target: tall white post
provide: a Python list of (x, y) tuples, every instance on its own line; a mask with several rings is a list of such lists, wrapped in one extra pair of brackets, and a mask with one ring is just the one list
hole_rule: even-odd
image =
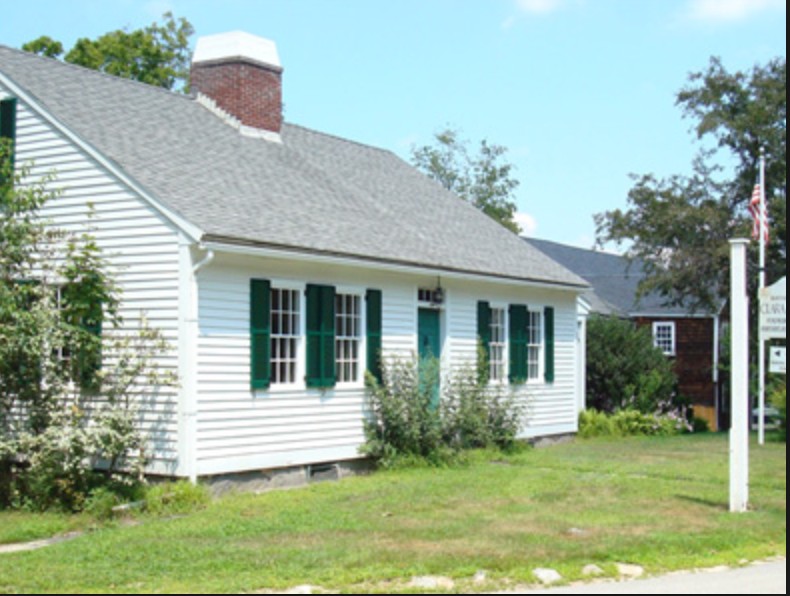
[(749, 389), (749, 304), (747, 285), (747, 250), (749, 240), (731, 240), (731, 258), (732, 360), (731, 372), (732, 420), (730, 435), (730, 510), (734, 513), (744, 513), (748, 511), (749, 495), (749, 448), (750, 408), (748, 395)]
[[(760, 221), (759, 230), (760, 254), (759, 293), (767, 286), (766, 258), (767, 210), (765, 180), (765, 151), (761, 148), (760, 171)], [(761, 333), (758, 339), (759, 345), (758, 355), (759, 361), (759, 394), (758, 399), (759, 419), (758, 424), (759, 442), (761, 446), (765, 445), (766, 381), (766, 343)]]

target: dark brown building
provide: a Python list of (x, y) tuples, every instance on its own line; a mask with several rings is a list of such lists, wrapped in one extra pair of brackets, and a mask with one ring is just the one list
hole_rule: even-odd
[(618, 255), (582, 249), (546, 241), (529, 239), (528, 242), (562, 265), (586, 280), (593, 287), (584, 297), (590, 304), (593, 313), (632, 319), (639, 325), (651, 328), (655, 345), (674, 361), (679, 383), (679, 393), (691, 401), (695, 416), (707, 421), (713, 431), (728, 427), (729, 414), (728, 401), (723, 394), (719, 371), (721, 331), (720, 313), (696, 313), (682, 307), (666, 305), (664, 299), (656, 294), (649, 294), (638, 300), (638, 287), (645, 274), (639, 264)]

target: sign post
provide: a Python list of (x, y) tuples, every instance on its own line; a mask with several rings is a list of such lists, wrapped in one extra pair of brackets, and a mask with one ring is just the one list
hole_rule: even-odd
[[(759, 439), (760, 445), (765, 445), (765, 348), (766, 342), (776, 339), (786, 339), (786, 277), (773, 285), (760, 290), (759, 344), (761, 348), (760, 352), (762, 359), (760, 363), (760, 384), (759, 423)], [(775, 372), (772, 365), (771, 372)]]
[(731, 240), (731, 273), (732, 343), (731, 347), (732, 367), (731, 379), (732, 385), (732, 424), (730, 434), (730, 512), (735, 513), (744, 513), (748, 511), (749, 495), (749, 431), (750, 423), (748, 394), (749, 390), (749, 302), (747, 286), (747, 254), (748, 240)]
[(770, 372), (773, 374), (777, 374), (786, 375), (786, 347), (775, 347), (770, 349)]

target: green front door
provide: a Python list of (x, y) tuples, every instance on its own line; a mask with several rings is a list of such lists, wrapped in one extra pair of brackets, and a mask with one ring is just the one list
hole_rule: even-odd
[(440, 312), (428, 309), (420, 309), (418, 315), (418, 343), (420, 362), (420, 374), (422, 382), (431, 385), (434, 405), (438, 407), (439, 399), (441, 344)]

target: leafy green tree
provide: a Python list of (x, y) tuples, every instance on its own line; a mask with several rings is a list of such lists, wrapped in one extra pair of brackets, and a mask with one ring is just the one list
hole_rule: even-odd
[[(190, 58), (189, 38), (195, 33), (192, 25), (184, 18), (175, 19), (170, 12), (163, 14), (164, 23), (154, 23), (147, 27), (133, 31), (119, 30), (109, 32), (93, 40), (86, 38), (79, 39), (71, 50), (65, 54), (65, 61), (113, 75), (169, 89), (188, 90)], [(23, 45), (24, 50), (51, 57), (60, 57), (64, 54), (63, 44), (44, 36)]]
[(610, 414), (626, 410), (634, 410), (645, 414), (666, 413), (675, 410), (679, 399), (677, 395), (677, 378), (672, 368), (672, 364), (654, 344), (649, 329), (639, 328), (632, 322), (610, 317), (592, 317), (588, 323), (587, 348), (587, 406), (599, 412)]
[(706, 71), (690, 75), (689, 85), (678, 93), (677, 102), (685, 117), (693, 120), (695, 136), (705, 144), (694, 161), (692, 175), (659, 179), (652, 175), (635, 176), (635, 184), (628, 196), (629, 208), (600, 214), (596, 217), (599, 242), (630, 243), (629, 255), (645, 262), (647, 277), (640, 290), (644, 293), (656, 290), (664, 295), (668, 304), (687, 304), (701, 309), (718, 310), (729, 292), (729, 239), (750, 235), (752, 223), (747, 209), (758, 174), (761, 149), (765, 151), (767, 163), (766, 184), (771, 230), (771, 243), (769, 247), (769, 280), (784, 275), (786, 268), (786, 58), (777, 58), (748, 72), (729, 73), (718, 59), (713, 58)]
[(519, 185), (518, 181), (512, 177), (513, 165), (502, 161), (508, 150), (502, 146), (489, 144), (485, 139), (481, 141), (478, 153), (474, 156), (470, 152), (468, 142), (460, 137), (459, 131), (450, 128), (435, 134), (435, 144), (412, 148), (412, 164), (450, 191), (464, 199), (514, 233), (519, 233), (520, 229), (515, 220), (516, 208), (514, 192)]
[(63, 55), (64, 49), (62, 43), (54, 40), (48, 36), (42, 36), (37, 39), (27, 43), (22, 46), (22, 50), (39, 55), (54, 58), (59, 58)]
[[(133, 387), (144, 383), (169, 384), (173, 380), (157, 373), (151, 362), (166, 346), (159, 333), (143, 325), (137, 333), (112, 333), (123, 324), (118, 314), (119, 295), (97, 244), (88, 233), (75, 237), (46, 224), (39, 212), (53, 196), (44, 181), (30, 181), (27, 168), (11, 168), (9, 140), (0, 139), (0, 332), (0, 506), (24, 506), (39, 509), (58, 507), (74, 511), (83, 507), (90, 492), (103, 486), (129, 487), (129, 477), (115, 474), (123, 470), (141, 473), (145, 460), (144, 439), (137, 426), (136, 402), (131, 398)], [(102, 368), (103, 357), (108, 357), (114, 366)], [(94, 471), (102, 463), (105, 474)]]

